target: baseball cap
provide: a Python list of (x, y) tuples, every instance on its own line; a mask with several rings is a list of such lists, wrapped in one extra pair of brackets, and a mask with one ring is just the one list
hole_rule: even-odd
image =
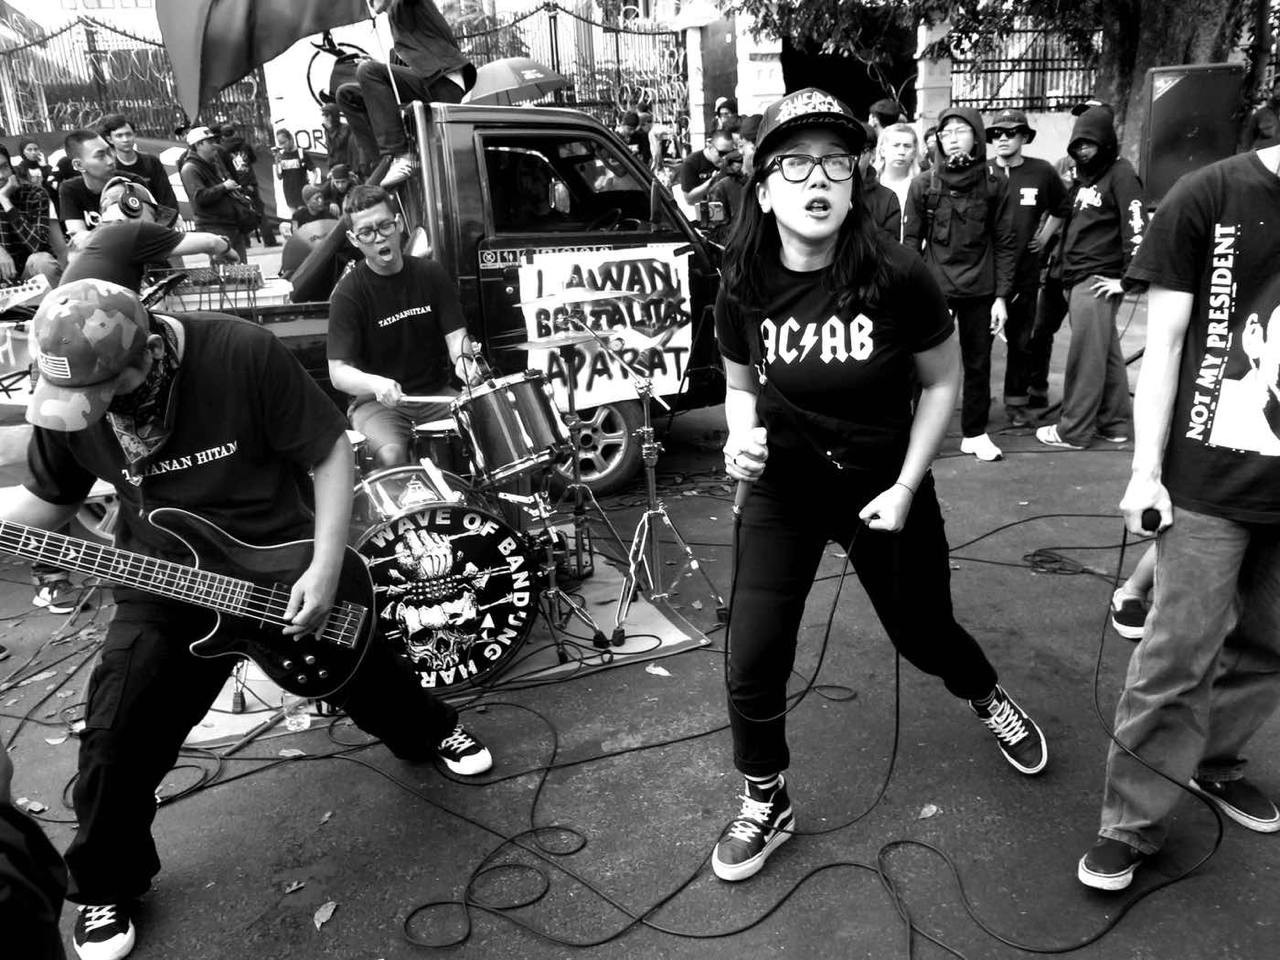
[(736, 100), (726, 96), (718, 97), (714, 102), (714, 112), (718, 113), (723, 108), (728, 108), (736, 114), (738, 110)]
[(186, 136), (186, 140), (189, 146), (193, 147), (199, 143), (209, 139), (214, 139), (215, 135), (209, 127), (205, 126), (195, 126), (188, 130)]
[(1035, 139), (1036, 131), (1030, 127), (1024, 112), (1016, 109), (1003, 109), (990, 122), (985, 125), (986, 137), (989, 142), (993, 139), (993, 133), (994, 129), (1020, 130), (1024, 132), (1025, 142), (1029, 144)]
[(143, 356), (150, 330), (148, 314), (135, 293), (121, 285), (94, 279), (75, 280), (48, 293), (30, 323), (30, 345), (39, 374), (25, 411), (28, 423), (66, 433), (85, 429), (102, 418), (114, 398), (118, 377)]
[(846, 140), (851, 153), (861, 154), (866, 141), (865, 127), (853, 114), (846, 104), (825, 91), (810, 87), (793, 92), (770, 105), (764, 112), (756, 137), (757, 152), (764, 155), (782, 139), (782, 135), (792, 129), (817, 126), (831, 127)]

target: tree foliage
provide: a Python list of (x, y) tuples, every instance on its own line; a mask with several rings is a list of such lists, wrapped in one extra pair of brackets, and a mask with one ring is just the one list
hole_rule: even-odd
[(942, 46), (979, 52), (989, 49), (1026, 17), (1060, 34), (1083, 59), (1097, 70), (1097, 95), (1116, 106), (1118, 120), (1141, 119), (1140, 92), (1146, 70), (1155, 66), (1226, 61), (1265, 0), (996, 0), (987, 3), (976, 0), (720, 0), (725, 11), (749, 14), (755, 19), (757, 34), (791, 41), (825, 53), (840, 53), (856, 58), (873, 70), (884, 66), (888, 52), (881, 45), (889, 24), (910, 27), (921, 21), (950, 24)]

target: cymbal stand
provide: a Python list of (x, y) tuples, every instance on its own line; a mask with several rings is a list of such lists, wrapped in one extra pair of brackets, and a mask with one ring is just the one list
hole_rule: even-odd
[(581, 450), (582, 421), (577, 412), (575, 387), (576, 373), (573, 364), (574, 345), (566, 345), (558, 348), (565, 374), (569, 410), (561, 415), (570, 433), (572, 452), (571, 481), (566, 484), (555, 506), (557, 512), (571, 497), (573, 502), (574, 558), (574, 571), (582, 579), (594, 574), (594, 550), (589, 527), (588, 510), (592, 511), (604, 524), (619, 550), (619, 556), (626, 554), (626, 547), (618, 531), (599, 503), (590, 487), (582, 481), (579, 455)]
[[(641, 403), (643, 423), (634, 433), (641, 446), (641, 457), (646, 479), (647, 507), (637, 524), (628, 553), (628, 568), (618, 600), (611, 643), (621, 646), (625, 638), (624, 624), (636, 592), (640, 587), (642, 573), (650, 601), (667, 598), (687, 567), (701, 574), (717, 604), (717, 614), (728, 609), (718, 589), (674, 524), (663, 501), (657, 495), (656, 466), (663, 447), (655, 439), (649, 400), (655, 400), (665, 408), (670, 408), (661, 398), (654, 395), (652, 378), (621, 357), (599, 333), (589, 328), (585, 322), (571, 317), (600, 343), (605, 352), (629, 374)], [(664, 586), (661, 577), (663, 566), (660, 540), (653, 526), (659, 520), (685, 555), (685, 563), (674, 570), (670, 585)]]

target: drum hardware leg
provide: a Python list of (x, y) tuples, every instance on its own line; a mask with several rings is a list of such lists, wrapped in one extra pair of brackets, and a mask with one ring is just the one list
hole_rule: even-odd
[[(652, 380), (638, 376), (634, 382), (642, 404), (644, 423), (634, 432), (641, 449), (641, 457), (646, 480), (647, 508), (637, 524), (628, 555), (628, 568), (616, 607), (615, 624), (611, 640), (614, 645), (622, 645), (625, 637), (623, 623), (627, 618), (636, 590), (641, 589), (641, 572), (650, 601), (667, 598), (686, 567), (701, 574), (717, 604), (717, 612), (727, 605), (712, 580), (671, 520), (664, 502), (658, 497), (656, 481), (656, 466), (663, 447), (656, 439), (650, 416), (649, 401), (652, 391)], [(653, 528), (654, 521), (661, 521), (685, 556), (685, 562), (674, 570), (670, 585), (664, 586), (661, 577), (663, 563), (659, 535)]]
[(245, 697), (247, 660), (240, 660), (233, 669), (233, 689), (230, 708), (232, 714), (244, 714), (246, 707)]
[(588, 612), (584, 604), (561, 588), (557, 578), (557, 561), (555, 553), (556, 534), (549, 521), (553, 513), (546, 495), (540, 492), (533, 496), (537, 517), (542, 521), (543, 531), (533, 538), (544, 550), (544, 572), (547, 582), (540, 595), (547, 615), (548, 625), (556, 645), (559, 663), (567, 663), (569, 658), (564, 644), (563, 631), (571, 618), (576, 618), (592, 632), (592, 645), (599, 649), (608, 649), (609, 641), (605, 634)]
[(602, 521), (617, 548), (619, 557), (626, 554), (626, 546), (619, 532), (598, 501), (589, 485), (582, 481), (578, 453), (582, 428), (581, 418), (574, 413), (564, 414), (564, 420), (570, 432), (572, 444), (572, 480), (565, 486), (555, 507), (557, 512), (571, 499), (574, 536), (574, 569), (579, 579), (585, 579), (594, 573), (594, 549), (589, 526), (591, 513)]

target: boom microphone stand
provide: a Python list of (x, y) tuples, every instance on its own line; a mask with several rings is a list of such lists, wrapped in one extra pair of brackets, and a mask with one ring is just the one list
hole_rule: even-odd
[[(727, 609), (723, 597), (672, 521), (664, 503), (657, 495), (656, 465), (663, 448), (656, 440), (650, 410), (651, 398), (670, 411), (670, 406), (654, 394), (652, 378), (619, 355), (607, 341), (578, 317), (571, 314), (568, 319), (592, 335), (606, 353), (629, 375), (641, 402), (643, 423), (634, 433), (641, 446), (641, 457), (646, 479), (647, 507), (637, 524), (628, 554), (628, 568), (617, 603), (614, 628), (611, 638), (613, 645), (623, 645), (625, 634), (623, 627), (642, 577), (650, 601), (667, 598), (686, 568), (701, 574), (717, 604), (717, 611)], [(660, 540), (653, 528), (659, 521), (669, 532), (685, 556), (685, 563), (676, 568), (668, 585), (664, 586), (660, 576), (663, 566)]]

